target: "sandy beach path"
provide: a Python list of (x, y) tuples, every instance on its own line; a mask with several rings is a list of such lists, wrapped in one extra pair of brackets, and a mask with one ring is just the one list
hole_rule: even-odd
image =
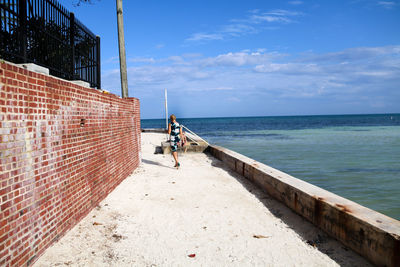
[(34, 266), (339, 266), (370, 266), (369, 263), (322, 232), (258, 189), (241, 177), (229, 171), (219, 160), (202, 153), (180, 153), (181, 168), (177, 170), (172, 167), (174, 163), (171, 155), (154, 154), (166, 134), (142, 133), (142, 164), (131, 176), (126, 179), (86, 217), (60, 240), (47, 250)]

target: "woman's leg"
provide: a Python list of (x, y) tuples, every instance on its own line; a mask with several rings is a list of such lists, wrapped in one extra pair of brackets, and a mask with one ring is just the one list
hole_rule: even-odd
[(172, 154), (174, 158), (176, 163), (175, 166), (176, 168), (178, 165), (178, 155), (177, 151), (173, 151), (175, 152), (172, 152)]
[(173, 157), (176, 163), (175, 162), (175, 167), (179, 167), (178, 156), (177, 150), (178, 148), (178, 143), (180, 140), (175, 139), (174, 142), (171, 142), (171, 149)]

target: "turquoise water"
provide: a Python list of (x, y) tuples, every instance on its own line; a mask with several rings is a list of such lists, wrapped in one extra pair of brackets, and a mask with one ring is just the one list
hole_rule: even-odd
[[(233, 150), (313, 184), (394, 218), (400, 220), (400, 114), (386, 114), (382, 115), (303, 116), (287, 117), (218, 118), (202, 119), (182, 119), (178, 121), (185, 125), (213, 144), (219, 145)], [(165, 124), (164, 120), (142, 120), (142, 128), (162, 128)]]

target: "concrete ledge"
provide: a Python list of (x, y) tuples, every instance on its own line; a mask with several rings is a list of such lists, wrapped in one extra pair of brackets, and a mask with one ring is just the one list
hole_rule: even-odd
[(256, 184), (266, 192), (323, 230), (331, 236), (338, 240), (376, 265), (381, 266), (400, 266), (400, 221), (396, 220), (318, 187), (310, 184), (252, 159), (222, 147), (214, 146), (209, 146), (208, 152), (225, 163), (233, 170)]
[[(207, 149), (208, 145), (203, 142), (201, 143), (194, 142), (188, 141), (185, 145), (184, 147), (180, 146), (178, 146), (178, 152), (192, 152), (201, 153), (205, 151)], [(162, 142), (161, 144), (161, 148), (163, 152), (163, 154), (167, 154), (171, 153), (171, 146), (170, 142)]]
[(18, 66), (33, 72), (39, 73), (47, 75), (49, 75), (49, 69), (38, 65), (33, 63), (25, 63), (21, 64), (15, 64)]
[[(25, 69), (34, 72), (50, 76), (49, 71), (49, 69), (33, 63), (28, 63), (16, 64), (11, 62), (5, 61), (6, 62), (13, 65), (24, 68)], [(82, 80), (65, 80), (67, 81), (80, 86), (90, 88), (90, 83)], [(63, 79), (55, 76), (52, 76), (59, 79)], [(109, 93), (108, 91), (102, 90), (104, 92)]]
[(79, 86), (88, 87), (90, 88), (90, 83), (85, 81), (79, 80), (73, 80), (69, 82), (73, 83), (79, 85)]

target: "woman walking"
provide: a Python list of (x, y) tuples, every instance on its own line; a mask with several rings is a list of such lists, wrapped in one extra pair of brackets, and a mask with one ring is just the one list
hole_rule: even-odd
[(170, 142), (172, 154), (174, 158), (175, 162), (175, 166), (177, 169), (181, 166), (178, 160), (178, 155), (177, 151), (178, 145), (182, 138), (183, 141), (183, 134), (181, 125), (176, 121), (176, 117), (173, 113), (170, 117), (170, 121), (171, 121), (168, 126), (168, 133), (170, 136)]

